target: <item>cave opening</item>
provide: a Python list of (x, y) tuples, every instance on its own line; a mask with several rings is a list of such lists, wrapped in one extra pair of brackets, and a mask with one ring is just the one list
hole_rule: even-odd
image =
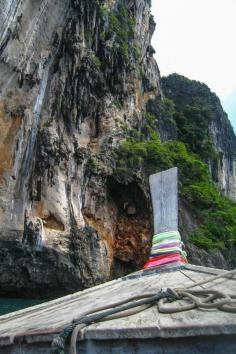
[(141, 269), (148, 257), (150, 250), (152, 231), (152, 227), (151, 216), (152, 214), (149, 199), (145, 194), (139, 185), (135, 181), (126, 185), (118, 183), (116, 180), (110, 177), (107, 183), (107, 189), (110, 203), (112, 206), (112, 210), (114, 222), (114, 233), (113, 252), (114, 256), (113, 263), (113, 276), (115, 277), (124, 275), (137, 270)]

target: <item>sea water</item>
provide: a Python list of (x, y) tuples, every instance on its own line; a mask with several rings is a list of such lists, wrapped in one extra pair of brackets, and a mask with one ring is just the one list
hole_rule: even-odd
[(22, 299), (6, 298), (0, 298), (0, 316), (6, 314), (23, 309), (36, 305), (43, 303), (45, 300)]

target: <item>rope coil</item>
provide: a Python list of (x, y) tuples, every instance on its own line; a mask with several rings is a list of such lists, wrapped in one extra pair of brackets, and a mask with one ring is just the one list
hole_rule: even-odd
[[(168, 300), (169, 299), (161, 299), (158, 303), (158, 309), (160, 313), (173, 313), (185, 311), (190, 310), (197, 308), (202, 309), (217, 309), (222, 311), (236, 313), (236, 296), (233, 295), (229, 296), (220, 291), (208, 290), (200, 290), (196, 291), (194, 290), (190, 290), (178, 289), (174, 290), (168, 289), (173, 292), (173, 296), (175, 297), (175, 304), (178, 300), (185, 301), (187, 303), (177, 306), (172, 306)], [(168, 303), (168, 305), (164, 304)]]
[(208, 310), (216, 309), (219, 310), (232, 313), (236, 313), (236, 295), (228, 295), (221, 291), (208, 289), (192, 290), (193, 287), (200, 286), (214, 281), (218, 279), (227, 277), (236, 274), (236, 269), (219, 275), (211, 277), (205, 280), (192, 284), (181, 289), (163, 289), (156, 294), (144, 294), (127, 299), (108, 306), (102, 306), (94, 310), (84, 313), (83, 316), (74, 323), (64, 329), (64, 331), (55, 337), (52, 343), (52, 354), (65, 354), (65, 345), (68, 338), (71, 338), (70, 347), (70, 354), (77, 354), (76, 345), (78, 336), (84, 328), (93, 323), (111, 320), (136, 314), (156, 304), (159, 312), (162, 313), (173, 313), (191, 310), (196, 308)]

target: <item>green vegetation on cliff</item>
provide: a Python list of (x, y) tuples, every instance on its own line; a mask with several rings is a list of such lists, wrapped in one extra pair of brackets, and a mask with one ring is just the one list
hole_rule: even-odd
[(127, 60), (131, 52), (137, 61), (140, 57), (140, 47), (139, 43), (135, 41), (135, 19), (128, 11), (124, 1), (121, 1), (118, 7), (109, 12), (108, 6), (104, 4), (100, 6), (100, 16), (105, 22), (108, 21), (109, 25), (110, 26), (106, 27), (104, 35), (106, 39), (112, 39), (114, 35), (116, 36), (115, 41), (115, 45), (113, 49), (118, 49), (125, 60)]
[(213, 119), (218, 99), (215, 94), (213, 94), (205, 84), (190, 80), (188, 78), (175, 74), (170, 75), (170, 76), (162, 78), (162, 83), (164, 94), (175, 103), (176, 110), (173, 116), (177, 126), (178, 134), (178, 139), (186, 144), (190, 151), (197, 154), (205, 161), (217, 158), (209, 132), (209, 125)]
[[(130, 130), (130, 135), (122, 144), (119, 152), (118, 171), (120, 174), (127, 175), (133, 170), (141, 170), (147, 175), (176, 166), (179, 168), (179, 181), (180, 195), (187, 203), (196, 216), (199, 222), (199, 227), (190, 237), (190, 241), (199, 247), (209, 250), (220, 249), (225, 256), (228, 256), (231, 248), (236, 246), (236, 204), (226, 198), (221, 196), (216, 186), (210, 177), (208, 165), (204, 161), (203, 157), (215, 156), (210, 140), (208, 147), (201, 143), (200, 155), (194, 152), (198, 152), (197, 144), (194, 149), (190, 137), (188, 143), (183, 137), (183, 141), (171, 140), (162, 143), (156, 130), (156, 122), (158, 117), (149, 112), (145, 116), (144, 132), (140, 132), (135, 130)], [(175, 119), (179, 112), (174, 107), (174, 103), (167, 99), (165, 105), (162, 104), (162, 112), (164, 108), (170, 119)], [(189, 116), (197, 118), (199, 109), (200, 120), (204, 121), (206, 107), (200, 107), (196, 108), (195, 103), (192, 107), (189, 105), (188, 110)], [(193, 135), (193, 140), (195, 140), (195, 132), (196, 128), (193, 123), (189, 130)], [(202, 142), (207, 140), (206, 132), (202, 128)], [(193, 113), (191, 116), (191, 109)]]

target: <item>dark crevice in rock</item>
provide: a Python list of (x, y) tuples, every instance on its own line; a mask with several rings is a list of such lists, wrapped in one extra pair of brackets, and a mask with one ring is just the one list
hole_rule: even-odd
[(113, 274), (120, 274), (125, 267), (124, 273), (142, 267), (148, 256), (150, 249), (151, 234), (152, 226), (151, 228), (150, 211), (147, 199), (142, 190), (135, 182), (125, 185), (117, 183), (113, 178), (109, 178), (107, 184), (109, 198), (113, 207), (113, 216), (115, 223), (115, 236), (113, 249), (114, 255)]

